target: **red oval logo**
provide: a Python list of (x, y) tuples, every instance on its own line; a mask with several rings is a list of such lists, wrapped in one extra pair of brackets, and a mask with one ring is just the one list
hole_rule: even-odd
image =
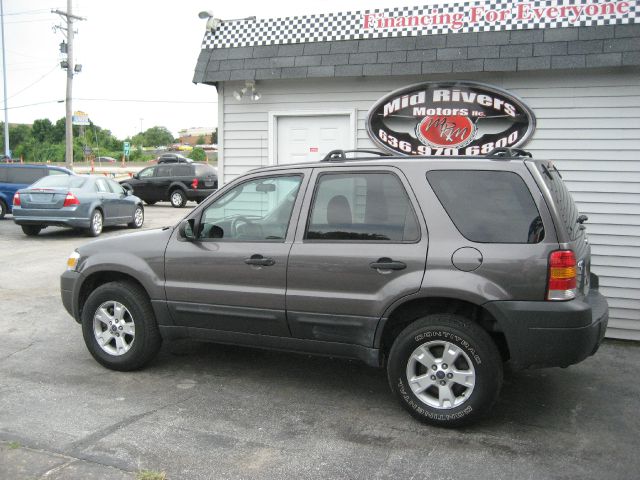
[(466, 116), (458, 115), (431, 115), (426, 117), (416, 126), (416, 133), (418, 137), (424, 144), (437, 148), (441, 147), (448, 148), (460, 148), (466, 146), (475, 138), (476, 128), (475, 124)]

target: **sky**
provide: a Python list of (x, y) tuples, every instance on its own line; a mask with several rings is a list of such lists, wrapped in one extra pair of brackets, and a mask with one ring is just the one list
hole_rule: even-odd
[[(175, 136), (184, 128), (217, 126), (217, 95), (214, 86), (192, 84), (193, 74), (205, 31), (205, 21), (197, 17), (200, 11), (211, 10), (216, 18), (231, 19), (255, 15), (259, 18), (266, 18), (423, 4), (440, 2), (384, 0), (306, 0), (302, 2), (269, 2), (249, 0), (230, 2), (207, 0), (72, 0), (72, 13), (87, 19), (75, 23), (74, 58), (83, 70), (73, 78), (73, 109), (87, 113), (91, 121), (122, 139), (154, 126), (165, 126)], [(60, 68), (59, 45), (65, 37), (55, 26), (65, 22), (50, 10), (67, 10), (67, 2), (63, 0), (1, 0), (4, 8), (6, 69), (9, 123), (32, 123), (34, 119), (48, 118), (53, 122), (65, 116), (66, 72)]]

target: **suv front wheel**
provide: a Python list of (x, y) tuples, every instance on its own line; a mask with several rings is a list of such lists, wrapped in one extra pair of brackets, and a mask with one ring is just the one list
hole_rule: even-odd
[(404, 408), (421, 421), (437, 426), (458, 427), (472, 422), (490, 410), (497, 398), (502, 384), (503, 370), (501, 357), (494, 343), (487, 333), (476, 324), (464, 317), (452, 314), (433, 314), (422, 318), (412, 323), (401, 332), (395, 340), (390, 350), (387, 370), (390, 386)]
[(135, 283), (126, 281), (122, 282), (117, 281), (104, 284), (95, 289), (89, 296), (82, 310), (82, 327), (84, 340), (92, 356), (102, 365), (112, 370), (127, 371), (138, 369), (154, 358), (161, 345), (161, 338), (152, 307), (145, 291)]

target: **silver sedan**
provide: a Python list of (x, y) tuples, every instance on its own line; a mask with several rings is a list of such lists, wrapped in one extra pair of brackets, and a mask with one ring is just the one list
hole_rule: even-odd
[(22, 226), (23, 232), (30, 237), (35, 235), (48, 226), (59, 226), (85, 230), (89, 236), (97, 236), (102, 232), (103, 226), (125, 224), (132, 228), (141, 228), (144, 222), (144, 211), (141, 199), (135, 196), (116, 182), (106, 177), (73, 175), (53, 175), (42, 178), (30, 186), (17, 192), (14, 197), (13, 215), (15, 223)]

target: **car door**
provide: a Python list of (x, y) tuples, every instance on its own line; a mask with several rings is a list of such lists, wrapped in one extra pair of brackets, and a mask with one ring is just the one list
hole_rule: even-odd
[(169, 199), (169, 187), (173, 181), (174, 177), (173, 174), (174, 164), (161, 164), (156, 166), (155, 175), (150, 179), (149, 193), (151, 198), (157, 201)]
[(116, 182), (110, 179), (106, 179), (107, 182), (114, 196), (115, 213), (120, 221), (131, 221), (136, 205), (128, 196), (122, 186)]
[[(198, 329), (283, 336), (290, 336), (285, 314), (285, 297), (287, 260), (293, 239), (297, 215), (309, 170), (299, 169), (290, 171), (250, 176), (226, 188), (203, 208), (199, 208), (188, 218), (191, 237), (183, 238), (177, 228), (168, 244), (165, 256), (166, 293), (169, 309), (176, 324)], [(193, 238), (193, 231), (200, 232), (197, 237)]]
[(371, 347), (379, 320), (394, 301), (419, 290), (425, 269), (428, 242), (426, 228), (415, 199), (403, 174), (392, 167), (359, 168), (343, 167), (334, 169), (317, 169), (311, 180), (313, 188), (309, 187), (299, 221), (296, 238), (290, 253), (287, 277), (287, 316), (292, 335), (301, 338), (361, 345)]
[(149, 195), (150, 186), (150, 182), (154, 175), (156, 167), (154, 166), (145, 168), (136, 174), (136, 176), (129, 182), (132, 186), (134, 191), (133, 193), (144, 200), (148, 200), (153, 201), (153, 200)]
[(100, 199), (102, 205), (104, 216), (104, 224), (112, 224), (117, 222), (118, 214), (118, 202), (117, 195), (112, 192), (108, 184), (107, 179), (103, 178), (96, 178), (94, 183), (98, 198)]

